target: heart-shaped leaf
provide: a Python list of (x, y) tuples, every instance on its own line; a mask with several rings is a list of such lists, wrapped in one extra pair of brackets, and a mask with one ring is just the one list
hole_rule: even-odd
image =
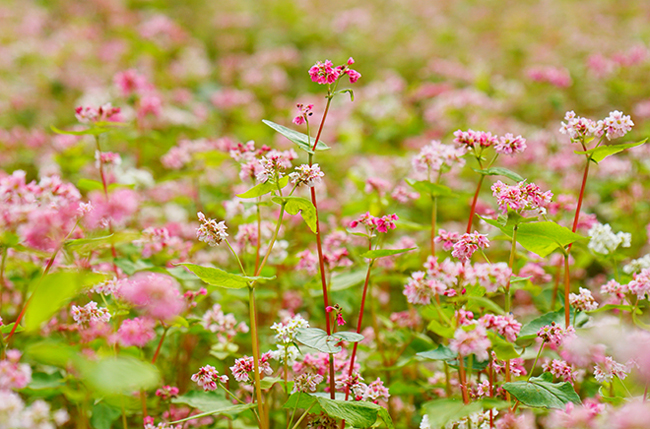
[(564, 409), (567, 403), (571, 402), (577, 404), (581, 404), (580, 398), (575, 391), (571, 384), (567, 382), (553, 383), (553, 374), (545, 372), (539, 377), (533, 377), (528, 382), (521, 381), (505, 383), (501, 386), (523, 404), (531, 407)]

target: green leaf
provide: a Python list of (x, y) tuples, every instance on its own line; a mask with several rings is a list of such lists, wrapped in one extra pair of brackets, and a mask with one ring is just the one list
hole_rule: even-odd
[(284, 188), (288, 184), (289, 180), (289, 175), (281, 178), (277, 184), (274, 182), (269, 181), (262, 183), (258, 184), (252, 188), (241, 194), (239, 194), (236, 196), (240, 198), (247, 199), (254, 198), (262, 196), (276, 190), (279, 188)]
[(444, 338), (453, 338), (455, 332), (455, 328), (443, 324), (437, 320), (433, 319), (429, 323), (426, 328), (431, 331)]
[[(534, 338), (537, 336), (537, 332), (544, 326), (549, 325), (554, 322), (561, 327), (565, 328), (565, 318), (564, 307), (554, 312), (549, 312), (535, 319), (523, 326), (517, 339), (518, 340), (522, 340)], [(575, 325), (578, 327), (585, 323), (588, 319), (587, 315), (581, 312), (575, 316), (576, 321)], [(573, 321), (574, 310), (570, 308), (570, 317)]]
[(517, 182), (520, 182), (526, 180), (522, 176), (508, 169), (500, 167), (491, 167), (491, 168), (480, 170), (482, 169), (478, 169), (472, 168), (474, 171), (479, 173), (483, 175), (498, 176), (503, 176), (511, 179)]
[(189, 263), (180, 264), (186, 267), (202, 280), (208, 284), (215, 286), (231, 289), (240, 289), (248, 286), (249, 284), (247, 279), (240, 275), (229, 273), (218, 268), (206, 267), (201, 266)]
[(90, 389), (91, 391), (99, 393), (101, 395), (129, 395), (136, 391), (149, 389), (158, 386), (160, 379), (160, 375), (156, 366), (148, 362), (128, 357), (104, 358), (98, 361), (84, 360), (79, 362), (78, 366), (81, 373), (81, 378)]
[(413, 248), (393, 249), (380, 249), (368, 251), (360, 255), (362, 258), (375, 259), (383, 257), (396, 255), (407, 252), (418, 249), (414, 247)]
[(417, 191), (422, 194), (429, 195), (433, 197), (450, 197), (457, 196), (453, 192), (449, 187), (443, 185), (437, 184), (427, 181), (416, 181), (408, 178), (404, 180), (407, 184)]
[(221, 393), (212, 392), (190, 391), (190, 392), (172, 399), (171, 403), (180, 404), (185, 404), (204, 412), (200, 414), (193, 415), (184, 419), (171, 422), (173, 424), (181, 423), (187, 421), (212, 415), (226, 415), (232, 418), (242, 412), (257, 406), (256, 404), (243, 404), (233, 405), (232, 401), (228, 400)]
[(505, 383), (501, 386), (518, 400), (523, 404), (531, 407), (564, 409), (566, 404), (570, 402), (577, 404), (581, 404), (581, 400), (570, 383), (567, 382), (553, 383), (553, 375), (545, 371), (540, 377), (533, 377), (528, 382), (524, 381)]
[(109, 129), (102, 127), (94, 127), (79, 131), (68, 131), (59, 129), (52, 125), (50, 127), (52, 131), (58, 134), (71, 135), (79, 135), (77, 136), (86, 135), (99, 135), (109, 131)]
[(67, 344), (50, 340), (48, 340), (28, 345), (25, 354), (35, 361), (47, 365), (67, 368), (79, 355), (79, 348), (68, 345)]
[(65, 248), (71, 251), (78, 251), (79, 249), (92, 250), (96, 249), (106, 244), (110, 244), (113, 234), (110, 235), (98, 237), (69, 240), (65, 242)]
[(601, 162), (603, 160), (609, 156), (613, 155), (622, 151), (626, 149), (636, 147), (644, 144), (648, 140), (647, 138), (638, 142), (614, 145), (602, 146), (597, 147), (587, 151), (573, 151), (577, 154), (582, 154), (591, 155), (591, 159), (597, 163)]
[[(308, 136), (302, 133), (293, 130), (268, 120), (263, 120), (262, 122), (284, 136), (297, 145), (301, 149), (313, 155), (312, 147), (315, 140), (314, 138), (308, 139)], [(330, 148), (320, 139), (315, 150), (329, 150)]]
[(262, 379), (261, 380), (260, 385), (262, 390), (267, 390), (273, 387), (274, 385), (283, 381), (283, 379), (279, 377), (266, 377)]
[[(283, 406), (283, 408), (288, 409), (298, 408), (303, 409), (307, 409), (311, 407), (317, 401), (316, 397), (304, 392), (294, 392), (288, 399)], [(316, 412), (312, 407), (312, 412)]]
[(281, 198), (277, 197), (273, 198), (272, 201), (278, 204), (285, 204), (285, 210), (292, 215), (297, 215), (300, 211), (300, 214), (311, 230), (316, 234), (317, 226), (317, 218), (316, 209), (310, 200), (300, 197), (289, 196)]
[(424, 352), (417, 353), (416, 355), (427, 359), (436, 360), (454, 360), (457, 356), (452, 350), (445, 346), (441, 344), (436, 349)]
[[(520, 223), (517, 228), (517, 242), (530, 251), (537, 254), (542, 257), (546, 257), (551, 253), (558, 248), (562, 248), (574, 242), (586, 238), (552, 221), (543, 221), (539, 222)], [(511, 239), (515, 225), (503, 225), (492, 219), (480, 217), (489, 224), (498, 228)]]
[[(0, 333), (5, 334), (9, 334), (13, 328), (16, 322), (12, 322), (11, 324), (5, 325), (0, 326)], [(15, 331), (15, 333), (21, 332), (25, 330), (22, 326), (18, 326)]]
[(93, 405), (92, 414), (90, 421), (93, 428), (98, 429), (111, 429), (112, 423), (118, 419), (121, 414), (121, 410), (109, 406), (103, 403), (100, 403)]
[(497, 304), (493, 301), (487, 298), (480, 296), (467, 296), (467, 303), (468, 301), (467, 309), (472, 311), (472, 308), (477, 307), (488, 309), (497, 314), (505, 314), (504, 310)]
[(326, 332), (317, 328), (305, 328), (297, 330), (296, 340), (310, 347), (325, 353), (334, 354), (339, 352), (343, 349), (338, 345), (341, 341), (356, 342), (363, 341), (363, 335), (351, 332), (338, 332), (328, 336)]
[[(622, 305), (610, 304), (606, 304), (594, 310), (588, 311), (586, 312), (589, 314), (597, 313), (616, 309), (617, 310), (621, 310), (625, 311), (630, 312), (636, 308), (631, 305)], [(635, 311), (639, 315), (643, 313), (641, 309), (637, 307)]]
[(103, 184), (99, 181), (82, 178), (77, 183), (77, 188), (80, 190), (88, 192), (89, 191), (99, 190), (103, 190)]
[[(366, 274), (366, 269), (361, 270), (353, 271), (345, 273), (337, 273), (333, 275), (331, 280), (330, 287), (330, 291), (337, 291), (346, 289), (364, 282)], [(322, 289), (321, 294), (322, 296)]]
[(30, 303), (25, 313), (25, 331), (32, 332), (40, 328), (40, 325), (51, 318), (57, 311), (67, 304), (69, 300), (78, 294), (83, 288), (97, 283), (103, 280), (105, 276), (95, 273), (73, 272), (57, 272), (35, 280), (38, 286), (35, 290), (30, 299)]
[(344, 420), (352, 426), (360, 428), (367, 428), (375, 424), (378, 418), (380, 406), (370, 402), (356, 401), (334, 400), (318, 396), (317, 400), (323, 411), (331, 417)]
[(488, 337), (492, 344), (492, 349), (496, 354), (499, 359), (504, 360), (509, 360), (519, 358), (520, 354), (516, 351), (513, 344), (494, 333), (495, 332), (488, 331)]
[(440, 428), (444, 427), (448, 424), (455, 422), (474, 413), (481, 411), (483, 407), (480, 402), (474, 402), (466, 405), (462, 401), (455, 399), (441, 399), (424, 403), (423, 407), (426, 413), (429, 417), (429, 423), (431, 428)]

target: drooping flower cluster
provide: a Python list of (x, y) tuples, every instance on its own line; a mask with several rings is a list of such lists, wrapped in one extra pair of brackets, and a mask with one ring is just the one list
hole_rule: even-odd
[(597, 363), (594, 367), (594, 378), (600, 383), (612, 381), (614, 377), (624, 380), (629, 374), (632, 368), (631, 362), (625, 365), (617, 362), (610, 356), (607, 356), (604, 361)]
[(570, 325), (566, 330), (552, 321), (551, 325), (545, 325), (537, 332), (537, 336), (545, 342), (547, 342), (552, 345), (558, 347), (562, 345), (566, 337), (574, 335), (575, 329)]
[(622, 285), (622, 291), (625, 292), (629, 291), (635, 295), (640, 299), (644, 299), (646, 296), (650, 296), (650, 269), (644, 269), (639, 273), (635, 273), (632, 280), (626, 285)]
[(288, 150), (284, 151), (271, 150), (259, 160), (260, 169), (255, 176), (257, 181), (263, 183), (267, 182), (269, 179), (278, 180), (284, 176), (284, 171), (292, 167), (291, 161), (298, 157), (296, 153), (292, 148)]
[(294, 381), (294, 385), (292, 393), (299, 392), (312, 393), (316, 391), (317, 387), (324, 379), (323, 375), (306, 372), (297, 377)]
[(558, 359), (554, 359), (551, 361), (543, 364), (543, 368), (546, 372), (550, 372), (554, 377), (561, 379), (566, 382), (573, 384), (577, 380), (580, 375), (578, 371), (571, 365), (565, 361)]
[(212, 247), (219, 245), (222, 242), (228, 237), (227, 228), (224, 221), (217, 222), (213, 219), (207, 219), (202, 212), (198, 212), (197, 215), (202, 225), (197, 229), (196, 233), (198, 240), (206, 243)]
[(516, 339), (522, 327), (522, 324), (516, 320), (512, 314), (500, 315), (486, 314), (479, 319), (479, 323), (483, 324), (488, 329), (493, 329), (500, 335), (510, 342), (515, 342)]
[(217, 389), (218, 385), (217, 383), (225, 383), (228, 381), (228, 377), (225, 375), (220, 375), (216, 369), (210, 365), (205, 366), (200, 368), (199, 371), (191, 376), (191, 380), (197, 383), (199, 387), (203, 388), (204, 391), (213, 391)]
[(297, 125), (302, 125), (307, 122), (309, 117), (313, 115), (312, 111), (315, 105), (312, 104), (304, 105), (300, 102), (297, 106), (300, 114), (294, 118), (292, 122)]
[(623, 232), (614, 233), (610, 225), (608, 224), (603, 224), (597, 223), (587, 232), (591, 239), (587, 247), (595, 252), (607, 255), (615, 251), (619, 246), (624, 247), (630, 247), (631, 243), (631, 234)]
[(290, 182), (296, 186), (305, 185), (309, 187), (313, 187), (321, 182), (324, 175), (320, 168), (318, 164), (308, 165), (309, 164), (304, 164), (300, 166), (295, 168), (296, 171), (289, 174)]
[(507, 185), (498, 180), (491, 188), (494, 197), (497, 199), (497, 203), (502, 213), (506, 214), (509, 209), (520, 213), (525, 210), (537, 211), (541, 214), (545, 213), (547, 207), (551, 201), (553, 194), (551, 191), (542, 192), (539, 186), (523, 181), (514, 186)]
[(489, 247), (489, 241), (486, 235), (481, 234), (476, 231), (472, 233), (464, 233), (453, 246), (452, 255), (457, 258), (462, 262), (468, 261), (471, 257), (479, 248), (482, 249)]

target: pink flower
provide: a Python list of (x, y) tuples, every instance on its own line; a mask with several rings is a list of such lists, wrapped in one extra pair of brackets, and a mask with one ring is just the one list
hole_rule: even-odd
[(488, 350), (491, 346), (491, 342), (487, 337), (487, 333), (484, 327), (480, 323), (463, 328), (458, 328), (454, 334), (454, 338), (450, 340), (449, 347), (453, 352), (461, 355), (462, 357), (474, 354), (479, 361), (484, 361), (488, 359)]
[(550, 363), (548, 362), (543, 365), (544, 370), (551, 373), (555, 377), (561, 379), (566, 382), (573, 384), (578, 378), (578, 372), (571, 365), (564, 361), (559, 359), (553, 359)]
[[(240, 382), (247, 382), (251, 381), (250, 373), (254, 371), (254, 357), (244, 356), (242, 358), (235, 360), (235, 364), (230, 368), (235, 379)], [(268, 352), (262, 355), (259, 362), (259, 374), (271, 375), (273, 372), (268, 362), (272, 355)]]
[(489, 147), (498, 142), (497, 136), (493, 136), (490, 132), (476, 131), (470, 129), (467, 131), (457, 130), (454, 134), (455, 138), (453, 143), (463, 146), (468, 149), (475, 148), (476, 145), (483, 147)]
[(478, 320), (488, 329), (494, 329), (500, 335), (504, 337), (511, 342), (515, 341), (521, 329), (522, 324), (515, 320), (513, 314), (501, 315), (486, 314)]
[(598, 125), (601, 134), (604, 132), (608, 141), (623, 136), (629, 132), (635, 124), (631, 120), (629, 115), (623, 115), (623, 113), (619, 111), (612, 111), (605, 120), (598, 121)]
[(162, 320), (170, 320), (182, 312), (185, 307), (185, 302), (179, 290), (178, 282), (170, 276), (158, 273), (140, 272), (135, 274), (124, 283), (121, 288), (119, 294), (126, 301), (139, 308), (146, 314), (152, 318)]
[(571, 306), (577, 310), (586, 311), (590, 311), (598, 309), (598, 304), (592, 295), (590, 290), (585, 288), (579, 287), (579, 294), (570, 293), (569, 297), (569, 301)]
[(359, 78), (361, 77), (361, 74), (356, 71), (352, 69), (348, 69), (345, 73), (346, 74), (349, 76), (349, 79), (351, 83), (356, 83)]
[(525, 139), (519, 135), (520, 136), (514, 137), (512, 133), (508, 133), (504, 136), (500, 137), (498, 142), (494, 146), (495, 151), (500, 154), (514, 155), (516, 153), (520, 153), (524, 151), (527, 147)]
[(318, 385), (322, 382), (324, 378), (322, 375), (309, 372), (305, 372), (299, 376), (295, 379), (294, 385), (292, 393), (301, 392), (312, 393), (316, 391)]
[(209, 365), (200, 368), (199, 371), (191, 376), (191, 380), (197, 383), (198, 386), (203, 388), (204, 391), (212, 391), (216, 390), (218, 386), (218, 382), (222, 383), (226, 383), (228, 381), (228, 377), (225, 375), (219, 375), (218, 371), (213, 367)]
[(611, 356), (607, 356), (603, 362), (594, 366), (594, 378), (600, 383), (613, 381), (614, 376), (624, 381), (631, 369), (631, 365), (624, 365), (614, 361)]
[(448, 251), (453, 248), (454, 244), (459, 241), (460, 235), (456, 232), (449, 232), (444, 229), (440, 229), (438, 232), (438, 236), (435, 237), (434, 242), (437, 243), (442, 243), (443, 250)]
[(132, 319), (127, 319), (123, 321), (117, 333), (119, 343), (124, 347), (134, 346), (141, 347), (145, 345), (155, 337), (154, 327), (155, 323), (152, 319), (144, 318), (136, 318)]
[(198, 212), (197, 215), (202, 225), (198, 228), (197, 227), (196, 233), (198, 240), (206, 243), (210, 246), (213, 247), (218, 245), (228, 237), (227, 228), (224, 221), (217, 222), (213, 219), (207, 219), (202, 212)]
[(324, 175), (320, 168), (318, 164), (308, 165), (309, 164), (304, 164), (300, 166), (295, 168), (296, 172), (290, 173), (289, 177), (291, 181), (294, 185), (299, 186), (303, 184), (309, 187), (313, 187), (321, 182)]
[(91, 107), (82, 107), (80, 106), (75, 109), (75, 116), (80, 123), (87, 124), (99, 122), (119, 122), (121, 118), (119, 116), (121, 110), (117, 107), (113, 107), (109, 102), (97, 108)]
[(542, 192), (540, 188), (533, 183), (528, 184), (524, 181), (520, 182), (516, 185), (512, 186), (507, 185), (498, 180), (491, 188), (493, 195), (497, 200), (498, 205), (503, 214), (507, 213), (508, 209), (518, 212), (525, 210), (535, 210), (541, 213), (545, 213), (546, 209), (550, 203), (553, 195), (551, 191)]
[(179, 388), (168, 385), (163, 386), (163, 387), (156, 390), (155, 394), (163, 400), (167, 401), (174, 397), (176, 397), (179, 393)]
[(476, 231), (473, 233), (465, 233), (460, 238), (453, 246), (452, 256), (456, 257), (462, 262), (468, 261), (471, 257), (479, 248), (483, 249), (489, 247), (489, 241), (486, 235), (480, 234)]
[(321, 84), (330, 84), (335, 82), (339, 78), (340, 74), (340, 68), (335, 68), (330, 60), (326, 60), (325, 62), (319, 62), (310, 68), (309, 73), (311, 77), (312, 81)]
[(111, 316), (106, 308), (98, 308), (96, 302), (92, 301), (82, 307), (72, 306), (71, 314), (73, 318), (78, 325), (85, 326), (97, 322), (107, 322), (110, 320)]
[(398, 220), (398, 217), (395, 213), (390, 215), (386, 215), (380, 218), (375, 218), (375, 223), (377, 227), (377, 231), (382, 233), (386, 233), (390, 229), (395, 229), (396, 227), (394, 221)]
[(313, 104), (304, 105), (300, 103), (296, 105), (300, 112), (300, 114), (294, 118), (292, 122), (297, 125), (302, 125), (308, 121), (308, 117), (313, 115), (312, 111), (314, 106)]
[(461, 167), (466, 163), (462, 157), (466, 151), (464, 147), (458, 148), (451, 145), (442, 144), (440, 141), (432, 140), (429, 145), (424, 146), (420, 151), (412, 160), (412, 165), (415, 171), (421, 174), (426, 174), (430, 172), (438, 172), (444, 167), (452, 167), (456, 166)]

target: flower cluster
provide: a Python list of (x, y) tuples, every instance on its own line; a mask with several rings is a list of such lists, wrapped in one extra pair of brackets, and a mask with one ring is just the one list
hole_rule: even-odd
[[(230, 369), (234, 378), (240, 382), (253, 382), (250, 373), (254, 371), (254, 358), (249, 356), (243, 356), (242, 358), (236, 359), (234, 365)], [(269, 376), (273, 373), (268, 360), (271, 359), (271, 354), (267, 352), (260, 357), (259, 364), (259, 373)]]
[(561, 346), (567, 336), (572, 336), (575, 332), (574, 328), (570, 326), (566, 329), (552, 322), (551, 325), (545, 325), (537, 332), (537, 336), (543, 340), (543, 341), (555, 346)]
[(350, 222), (349, 227), (354, 228), (360, 224), (365, 225), (366, 229), (370, 235), (375, 230), (381, 233), (386, 233), (390, 229), (396, 229), (395, 221), (399, 219), (396, 214), (386, 215), (379, 217), (372, 216), (369, 212), (365, 212), (367, 213), (361, 215), (355, 220)]
[(135, 274), (122, 284), (119, 292), (120, 297), (140, 310), (149, 317), (160, 320), (165, 321), (169, 320), (180, 314), (185, 308), (185, 302), (180, 292), (180, 287), (177, 281), (173, 277), (159, 273), (145, 272), (140, 272)]
[(465, 153), (464, 147), (455, 147), (451, 145), (442, 144), (440, 141), (434, 140), (428, 145), (424, 146), (416, 156), (412, 158), (412, 164), (413, 168), (417, 173), (426, 174), (433, 172), (439, 172), (455, 166), (461, 167), (465, 165), (465, 161), (462, 157)]
[(454, 353), (457, 353), (464, 357), (474, 354), (479, 361), (486, 361), (489, 357), (488, 350), (492, 345), (489, 339), (488, 339), (486, 330), (484, 326), (480, 324), (472, 324), (459, 328), (455, 331), (453, 339), (450, 340), (449, 347)]
[(219, 245), (222, 242), (228, 237), (227, 228), (224, 221), (217, 222), (213, 219), (207, 219), (202, 212), (198, 212), (197, 215), (202, 225), (196, 230), (196, 235), (198, 240), (206, 243), (212, 247)]
[(296, 186), (304, 185), (309, 187), (313, 187), (321, 182), (324, 175), (320, 168), (318, 164), (309, 165), (305, 164), (295, 168), (296, 171), (289, 174), (290, 181)]
[(80, 106), (75, 109), (75, 116), (80, 123), (87, 124), (102, 122), (118, 122), (121, 120), (120, 116), (121, 109), (117, 107), (113, 107), (109, 102), (97, 108), (88, 106), (84, 107)]
[(294, 118), (292, 122), (297, 125), (302, 125), (307, 122), (309, 117), (313, 115), (312, 111), (314, 106), (313, 104), (304, 105), (300, 103), (296, 105), (300, 113), (300, 114)]
[(585, 142), (585, 139), (591, 137), (599, 137), (603, 135), (609, 140), (623, 136), (632, 129), (634, 125), (629, 115), (625, 115), (619, 111), (613, 111), (604, 119), (597, 122), (587, 118), (577, 117), (573, 111), (568, 111), (565, 116), (566, 123), (562, 122), (560, 132), (569, 136), (572, 142)]
[(82, 307), (80, 307), (73, 305), (71, 310), (71, 314), (75, 322), (82, 327), (86, 327), (91, 324), (97, 322), (108, 322), (112, 316), (106, 308), (98, 308), (96, 302), (92, 301)]
[(464, 233), (453, 246), (452, 255), (457, 258), (462, 262), (468, 261), (471, 257), (479, 248), (482, 249), (489, 247), (489, 241), (486, 235), (474, 231), (473, 233)]
[(523, 325), (517, 321), (512, 314), (500, 315), (486, 314), (479, 319), (479, 323), (483, 324), (488, 329), (493, 329), (507, 340), (514, 343)]
[(278, 180), (284, 176), (284, 171), (292, 167), (291, 161), (298, 157), (296, 153), (292, 148), (286, 151), (271, 150), (258, 161), (261, 168), (256, 175), (257, 182), (266, 183), (269, 179)]
[(218, 371), (213, 367), (209, 365), (200, 368), (199, 371), (191, 376), (191, 380), (197, 383), (199, 387), (203, 388), (204, 391), (212, 391), (217, 389), (218, 385), (217, 383), (225, 383), (228, 381), (228, 377), (225, 375), (219, 375)]
[(330, 60), (320, 61), (309, 69), (309, 74), (313, 82), (321, 84), (331, 84), (344, 75), (348, 75), (351, 83), (356, 83), (361, 76), (361, 74), (354, 70), (349, 68), (355, 61), (350, 57), (345, 65), (334, 67), (332, 62)]
[(491, 188), (493, 195), (497, 200), (498, 206), (502, 213), (506, 214), (509, 209), (518, 212), (529, 210), (537, 211), (543, 215), (553, 196), (551, 191), (542, 192), (539, 186), (532, 183), (520, 182), (516, 185), (512, 186), (507, 185), (500, 181), (496, 181)]
[(212, 308), (206, 311), (202, 317), (201, 322), (204, 329), (216, 334), (220, 343), (228, 342), (238, 333), (246, 333), (250, 331), (245, 321), (238, 324), (233, 313), (225, 314), (223, 312), (220, 304), (214, 304)]
[(607, 255), (615, 251), (619, 246), (624, 247), (630, 247), (631, 243), (631, 234), (623, 232), (614, 233), (610, 225), (608, 224), (603, 224), (597, 223), (589, 229), (588, 234), (591, 238), (587, 247), (595, 252)]
[(598, 304), (592, 295), (591, 291), (588, 289), (580, 287), (579, 290), (579, 294), (570, 293), (569, 297), (569, 301), (572, 307), (577, 310), (586, 311), (592, 311), (598, 309)]

